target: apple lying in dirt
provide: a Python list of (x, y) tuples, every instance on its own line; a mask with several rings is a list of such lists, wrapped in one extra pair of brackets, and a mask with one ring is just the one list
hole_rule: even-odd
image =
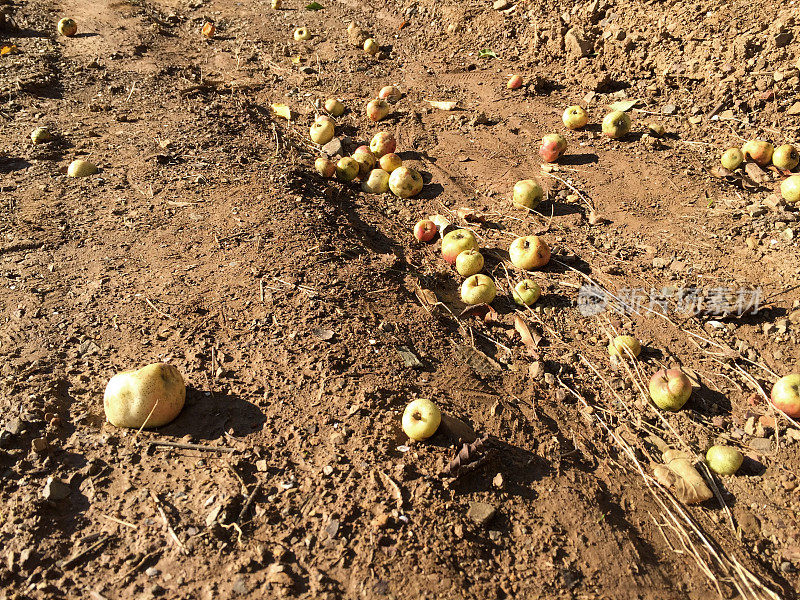
[(775, 383), (772, 389), (770, 398), (773, 405), (790, 417), (794, 419), (800, 418), (800, 374), (795, 373), (782, 377)]
[(329, 178), (333, 177), (336, 171), (336, 165), (332, 161), (325, 157), (318, 157), (315, 161), (315, 169), (319, 175), (325, 178)]
[(389, 173), (379, 168), (377, 169), (372, 169), (369, 173), (366, 180), (362, 184), (362, 190), (368, 193), (386, 193), (389, 189)]
[(402, 97), (402, 93), (400, 89), (395, 86), (389, 85), (391, 86), (385, 86), (379, 91), (378, 98), (386, 101), (392, 104), (397, 103)]
[(294, 30), (293, 37), (295, 41), (304, 41), (310, 39), (311, 36), (309, 31), (305, 27), (301, 27)]
[(398, 155), (393, 152), (391, 152), (380, 157), (379, 163), (381, 168), (387, 172), (391, 173), (397, 169), (402, 166), (402, 159)]
[(470, 230), (464, 229), (456, 229), (445, 234), (442, 240), (442, 256), (449, 264), (455, 264), (458, 255), (463, 252), (473, 249), (478, 249), (478, 242), (474, 235)]
[(356, 160), (351, 157), (343, 157), (336, 163), (336, 178), (345, 182), (349, 182), (356, 178), (359, 172), (360, 165)]
[(282, 0), (271, 0), (271, 8), (275, 10), (281, 9), (282, 5)]
[(68, 167), (67, 174), (70, 177), (86, 177), (97, 173), (98, 169), (96, 165), (87, 161), (81, 159), (73, 160)]
[(653, 375), (649, 383), (649, 393), (651, 398), (656, 405), (663, 410), (673, 411), (677, 411), (681, 409), (691, 395), (692, 390), (692, 386), (690, 381), (684, 373), (677, 369), (661, 369)]
[(512, 242), (509, 249), (509, 253), (512, 264), (518, 268), (526, 270), (531, 270), (545, 266), (549, 261), (551, 253), (549, 247), (545, 241), (535, 235), (531, 235), (524, 237), (519, 237)]
[(524, 279), (515, 285), (512, 296), (514, 300), (518, 305), (525, 306), (530, 306), (538, 300), (541, 294), (541, 288), (537, 283), (530, 279)]
[(538, 206), (542, 199), (544, 194), (543, 190), (539, 182), (534, 179), (529, 179), (525, 180), (521, 180), (515, 183), (513, 190), (512, 202), (515, 206), (528, 209), (534, 209)]
[(739, 167), (744, 161), (744, 153), (738, 148), (728, 148), (722, 155), (720, 161), (722, 167), (730, 171), (733, 171)]
[(324, 106), (325, 110), (333, 117), (341, 116), (344, 112), (345, 108), (343, 104), (340, 100), (334, 98), (330, 98), (325, 101)]
[(735, 448), (728, 446), (716, 445), (709, 448), (706, 454), (706, 462), (709, 468), (714, 472), (720, 475), (732, 475), (736, 473), (743, 463), (743, 454)]
[(379, 159), (385, 155), (395, 152), (397, 145), (395, 137), (390, 132), (379, 132), (374, 136), (370, 142), (370, 149), (377, 159)]
[(367, 177), (371, 170), (375, 167), (376, 159), (369, 148), (368, 146), (362, 145), (355, 150), (352, 156), (359, 164), (359, 175), (363, 180)]
[(567, 142), (565, 138), (559, 134), (548, 134), (543, 137), (539, 152), (540, 156), (547, 162), (555, 162), (563, 154), (567, 147)]
[(771, 161), (774, 149), (773, 145), (769, 142), (757, 140), (752, 140), (745, 143), (742, 147), (742, 151), (745, 159), (750, 160), (763, 167), (767, 166)]
[(421, 441), (430, 437), (435, 433), (441, 422), (441, 411), (434, 403), (427, 399), (417, 399), (408, 404), (402, 416), (402, 428), (406, 435), (411, 439), (417, 441)]
[(782, 198), (791, 204), (800, 203), (800, 174), (796, 174), (788, 177), (781, 184), (780, 189)]
[(378, 53), (380, 49), (378, 44), (374, 38), (368, 38), (363, 45), (364, 52), (370, 55), (374, 55)]
[(507, 88), (514, 90), (521, 88), (523, 84), (523, 80), (521, 76), (517, 74), (510, 77), (507, 83)]
[(206, 22), (203, 26), (201, 30), (201, 34), (205, 37), (210, 39), (214, 37), (216, 29), (214, 23)]
[(611, 356), (630, 357), (634, 358), (638, 357), (641, 352), (641, 344), (635, 337), (627, 335), (618, 335), (610, 342), (608, 349)]
[(466, 305), (487, 304), (492, 302), (496, 296), (497, 292), (497, 288), (492, 278), (484, 274), (476, 274), (467, 278), (463, 283), (461, 287), (461, 299)]
[(402, 166), (393, 171), (390, 176), (389, 183), (389, 187), (392, 192), (399, 197), (406, 198), (419, 194), (423, 187), (423, 179), (419, 172), (413, 169)]
[(602, 122), (602, 133), (607, 136), (613, 139), (621, 138), (631, 130), (631, 120), (627, 113), (620, 111), (613, 111), (605, 116)]
[(333, 119), (325, 115), (321, 115), (315, 120), (310, 129), (310, 137), (312, 141), (318, 144), (323, 145), (330, 141), (334, 137), (335, 129), (335, 123)]
[(77, 25), (73, 18), (62, 18), (57, 25), (57, 29), (58, 33), (66, 37), (70, 37), (74, 36), (77, 32)]
[(456, 270), (462, 277), (468, 277), (478, 273), (484, 268), (484, 259), (481, 253), (475, 249), (471, 249), (460, 253), (457, 255), (455, 263)]
[(796, 167), (800, 161), (800, 155), (795, 147), (790, 144), (784, 144), (775, 149), (772, 156), (772, 161), (773, 165), (781, 169), (790, 171)]
[(588, 122), (588, 114), (584, 108), (578, 105), (574, 105), (567, 108), (563, 114), (562, 119), (563, 122), (566, 127), (571, 130), (576, 130), (585, 126)]
[(432, 241), (436, 236), (438, 229), (437, 225), (430, 219), (423, 219), (416, 223), (413, 232), (414, 236), (418, 241), (425, 242)]
[(389, 115), (391, 111), (391, 108), (385, 100), (377, 99), (373, 99), (366, 105), (366, 112), (369, 119), (375, 122), (381, 121)]
[(104, 395), (104, 407), (107, 420), (112, 424), (118, 427), (138, 428), (143, 427), (158, 427), (170, 422), (179, 414), (184, 405), (186, 393), (184, 381), (178, 369), (172, 365), (164, 363), (154, 363), (137, 370), (120, 373), (111, 378), (106, 387)]
[(34, 144), (38, 144), (45, 143), (52, 140), (52, 135), (48, 127), (36, 127), (31, 133), (31, 140)]

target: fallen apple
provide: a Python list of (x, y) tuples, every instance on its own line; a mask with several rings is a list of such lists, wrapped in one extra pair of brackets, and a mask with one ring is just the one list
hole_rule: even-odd
[(214, 37), (216, 29), (214, 23), (206, 22), (203, 26), (201, 30), (201, 34), (205, 37), (210, 39)]
[(67, 175), (70, 177), (86, 177), (97, 173), (98, 170), (97, 166), (90, 162), (80, 159), (76, 159), (69, 164), (67, 171)]
[(534, 179), (528, 179), (516, 182), (513, 189), (512, 203), (517, 207), (529, 209), (535, 209), (540, 203), (544, 194), (543, 190), (539, 182)]
[(363, 43), (363, 48), (366, 53), (373, 56), (377, 54), (380, 49), (378, 43), (373, 38), (369, 38)]
[(369, 119), (375, 122), (381, 121), (389, 115), (391, 111), (391, 108), (385, 100), (379, 99), (373, 99), (366, 105), (366, 112)]
[(491, 303), (496, 296), (497, 292), (496, 286), (492, 278), (484, 274), (476, 274), (467, 278), (463, 283), (461, 287), (461, 298), (464, 303), (468, 305), (485, 304)]
[(576, 130), (582, 128), (587, 124), (589, 119), (587, 111), (582, 106), (574, 105), (567, 108), (563, 114), (562, 121), (567, 128), (571, 130)]
[(649, 134), (659, 138), (664, 136), (666, 132), (666, 128), (662, 123), (655, 121), (651, 121), (647, 123), (647, 125)]
[(343, 157), (336, 163), (336, 178), (342, 181), (347, 182), (352, 181), (358, 175), (360, 166), (357, 161), (350, 157)]
[(48, 142), (52, 140), (52, 135), (48, 127), (36, 127), (31, 133), (31, 141), (35, 144), (39, 144)]
[(772, 156), (772, 164), (780, 169), (786, 170), (790, 171), (796, 167), (800, 161), (800, 155), (795, 147), (790, 144), (784, 144), (775, 149)]
[(441, 422), (441, 411), (433, 402), (427, 399), (417, 399), (408, 404), (402, 416), (402, 428), (405, 434), (411, 439), (417, 441), (421, 441), (430, 437), (435, 433)]
[(281, 9), (282, 5), (282, 0), (271, 0), (271, 8), (275, 10)]
[(715, 445), (708, 449), (706, 456), (706, 463), (711, 470), (720, 475), (732, 475), (736, 473), (743, 463), (743, 454), (735, 448), (729, 446)]
[(71, 18), (62, 18), (57, 25), (57, 29), (58, 33), (66, 37), (70, 37), (74, 36), (77, 32), (77, 24), (75, 20)]
[(523, 84), (523, 80), (521, 76), (517, 74), (511, 76), (507, 83), (507, 88), (513, 90), (521, 88)]
[(722, 167), (730, 171), (733, 171), (739, 167), (744, 161), (744, 153), (738, 148), (728, 148), (722, 155), (720, 161)]
[(330, 98), (325, 101), (324, 106), (325, 110), (333, 117), (337, 117), (341, 116), (344, 112), (345, 108), (343, 104), (340, 100), (334, 98)]
[(628, 335), (618, 335), (612, 339), (608, 347), (609, 353), (612, 356), (631, 358), (637, 358), (641, 352), (641, 344), (635, 337)]
[(620, 111), (613, 111), (605, 116), (602, 122), (602, 133), (607, 136), (613, 139), (621, 138), (629, 132), (631, 128), (631, 120), (627, 113)]
[(178, 369), (172, 365), (164, 363), (154, 363), (135, 371), (122, 372), (112, 377), (105, 388), (104, 399), (104, 407), (106, 418), (112, 425), (125, 428), (159, 427), (172, 421), (180, 412), (184, 406), (186, 393), (185, 383)]
[(474, 234), (470, 230), (464, 229), (456, 229), (445, 234), (442, 239), (442, 257), (449, 263), (454, 265), (459, 254), (465, 251), (473, 249), (478, 249), (479, 246)]
[(378, 160), (385, 155), (395, 152), (397, 145), (394, 135), (388, 132), (379, 132), (371, 139), (369, 148)]
[(333, 177), (336, 171), (336, 165), (332, 161), (325, 157), (318, 157), (315, 161), (315, 169), (321, 176), (325, 178), (329, 178)]
[(335, 131), (335, 123), (333, 119), (324, 115), (320, 115), (315, 121), (310, 128), (310, 137), (312, 141), (318, 144), (323, 145), (330, 141), (334, 137)]
[(536, 302), (539, 298), (541, 294), (541, 288), (537, 283), (530, 279), (524, 279), (515, 285), (512, 295), (514, 300), (518, 305), (529, 306)]
[(800, 418), (800, 374), (794, 373), (780, 378), (774, 385), (772, 389), (770, 399), (772, 404), (777, 408), (793, 419)]
[(794, 204), (800, 202), (800, 174), (796, 174), (788, 177), (781, 184), (780, 189), (782, 198), (788, 202)]
[(567, 142), (565, 138), (559, 134), (548, 134), (543, 137), (539, 152), (540, 156), (547, 162), (555, 162), (563, 153), (567, 147)]
[(379, 162), (382, 169), (390, 173), (394, 172), (394, 171), (402, 166), (402, 159), (396, 154), (394, 152), (381, 156)]
[(377, 160), (367, 145), (362, 145), (355, 150), (352, 156), (359, 164), (359, 177), (364, 180), (374, 168)]
[(661, 369), (653, 375), (649, 383), (649, 394), (654, 403), (661, 409), (675, 412), (681, 409), (689, 398), (692, 391), (692, 386), (690, 381), (684, 373), (677, 369)]
[(460, 253), (456, 256), (455, 267), (457, 272), (464, 277), (469, 277), (478, 273), (484, 268), (484, 259), (481, 253), (475, 249), (471, 249)]
[(760, 166), (764, 167), (770, 164), (774, 149), (773, 145), (769, 142), (758, 140), (752, 140), (745, 143), (742, 147), (742, 150), (745, 160), (751, 160)]
[(362, 190), (368, 193), (386, 193), (389, 189), (389, 185), (388, 185), (390, 174), (383, 170), (378, 168), (370, 171), (366, 180), (362, 184)]
[(306, 27), (302, 27), (294, 29), (293, 37), (295, 41), (304, 41), (310, 39), (311, 36), (310, 33)]
[(392, 104), (397, 103), (402, 97), (402, 92), (398, 87), (391, 85), (385, 86), (379, 91), (378, 98), (386, 101)]
[(423, 179), (419, 172), (413, 169), (402, 166), (393, 171), (390, 176), (389, 183), (389, 187), (392, 192), (399, 197), (406, 198), (419, 194), (423, 187)]
[(432, 241), (436, 236), (438, 229), (436, 223), (429, 219), (424, 219), (417, 222), (413, 230), (414, 237), (419, 241), (424, 242)]
[(518, 268), (526, 270), (531, 270), (545, 266), (549, 261), (551, 253), (549, 247), (545, 241), (535, 235), (531, 235), (524, 237), (519, 237), (512, 242), (509, 249), (509, 253), (512, 264)]

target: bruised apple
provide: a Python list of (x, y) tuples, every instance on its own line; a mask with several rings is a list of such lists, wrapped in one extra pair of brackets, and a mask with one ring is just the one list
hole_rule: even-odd
[(563, 154), (567, 147), (567, 142), (565, 138), (559, 134), (548, 134), (543, 137), (539, 152), (540, 156), (547, 162), (555, 162)]
[(520, 237), (514, 240), (510, 246), (509, 253), (512, 264), (518, 268), (526, 270), (531, 270), (542, 267), (548, 263), (551, 255), (550, 248), (544, 240), (535, 235), (531, 235), (524, 237)]
[(402, 92), (398, 87), (391, 85), (388, 86), (384, 86), (379, 92), (378, 97), (380, 100), (384, 100), (392, 104), (397, 103), (402, 97)]
[(137, 370), (120, 373), (111, 378), (106, 387), (104, 397), (104, 407), (107, 420), (117, 427), (137, 428), (144, 427), (158, 427), (166, 424), (175, 419), (184, 406), (186, 390), (183, 378), (177, 368), (172, 365), (164, 363), (154, 363)]
[(772, 158), (774, 149), (773, 145), (769, 142), (758, 140), (751, 140), (742, 145), (742, 151), (745, 159), (750, 160), (763, 167), (768, 166)]
[(74, 36), (77, 32), (77, 25), (73, 18), (62, 18), (58, 23), (57, 27), (58, 33), (66, 37), (70, 37)]
[(449, 264), (455, 264), (458, 255), (463, 252), (474, 249), (478, 250), (478, 242), (474, 235), (470, 230), (464, 229), (456, 229), (445, 234), (442, 240), (442, 256)]
[(509, 79), (507, 83), (507, 88), (513, 90), (521, 88), (523, 84), (523, 80), (520, 75), (516, 74), (517, 75), (512, 75)]
[(773, 165), (781, 169), (790, 171), (796, 167), (800, 161), (800, 154), (798, 154), (798, 150), (792, 144), (784, 144), (775, 149), (772, 156), (772, 161)]
[(349, 182), (356, 178), (359, 172), (360, 165), (356, 160), (351, 157), (343, 157), (336, 163), (336, 178), (340, 180), (340, 181)]
[(413, 232), (415, 238), (419, 241), (424, 242), (428, 242), (434, 239), (438, 230), (436, 223), (429, 219), (423, 219), (416, 223)]
[(635, 337), (628, 335), (619, 335), (614, 337), (608, 348), (611, 356), (630, 357), (634, 358), (638, 357), (641, 352), (641, 344)]
[(376, 162), (376, 158), (372, 153), (368, 146), (362, 145), (356, 149), (352, 156), (354, 160), (359, 163), (359, 176), (364, 180), (375, 166)]
[(385, 100), (379, 99), (373, 99), (366, 105), (366, 112), (369, 119), (375, 122), (381, 121), (388, 116), (391, 111), (391, 108)]
[(362, 184), (362, 190), (368, 193), (384, 193), (389, 190), (388, 183), (390, 175), (385, 171), (381, 169), (372, 169), (369, 173), (367, 179)]
[(377, 159), (379, 159), (385, 155), (395, 152), (397, 145), (395, 137), (390, 132), (379, 132), (371, 139), (369, 148)]
[(544, 192), (539, 182), (534, 179), (528, 179), (516, 182), (513, 189), (512, 203), (520, 208), (535, 209), (542, 200)]
[(319, 175), (325, 178), (329, 178), (333, 177), (336, 171), (336, 165), (332, 161), (325, 157), (318, 157), (315, 161), (315, 169)]
[(380, 157), (379, 162), (381, 168), (389, 173), (393, 172), (397, 169), (402, 166), (402, 158), (393, 152), (392, 153), (386, 154)]
[(399, 197), (406, 198), (419, 194), (423, 186), (423, 179), (419, 172), (410, 168), (401, 166), (393, 171), (390, 176), (389, 183), (389, 187), (392, 192)]

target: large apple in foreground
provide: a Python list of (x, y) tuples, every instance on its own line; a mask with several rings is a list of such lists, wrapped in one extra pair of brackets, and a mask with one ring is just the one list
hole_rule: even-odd
[(539, 152), (540, 156), (547, 162), (555, 162), (563, 154), (567, 147), (567, 142), (565, 138), (559, 134), (547, 134), (543, 137)]
[(661, 369), (653, 375), (649, 383), (649, 394), (654, 403), (661, 409), (671, 411), (677, 411), (681, 409), (691, 395), (692, 390), (692, 386), (690, 381), (684, 373), (677, 369), (671, 369), (667, 370)]
[(449, 264), (455, 264), (457, 256), (462, 252), (473, 249), (478, 249), (478, 242), (474, 235), (470, 230), (464, 229), (456, 229), (445, 234), (442, 240), (442, 256)]
[(785, 413), (790, 417), (795, 419), (800, 418), (800, 374), (795, 373), (780, 378), (774, 385), (772, 389), (770, 398), (773, 405)]
[(457, 271), (461, 276), (468, 277), (478, 273), (484, 268), (484, 259), (482, 254), (476, 249), (471, 249), (460, 253), (456, 258), (455, 266)]
[(529, 209), (534, 209), (538, 206), (542, 199), (544, 194), (543, 190), (539, 182), (534, 179), (527, 179), (516, 182), (513, 189), (512, 203), (516, 206)]
[(107, 420), (112, 424), (118, 427), (138, 428), (143, 427), (158, 427), (170, 422), (179, 414), (184, 405), (186, 393), (185, 383), (181, 374), (175, 366), (165, 363), (154, 363), (135, 371), (122, 372), (111, 378), (106, 387), (104, 395), (104, 408)]
[(497, 292), (496, 285), (490, 276), (483, 274), (476, 274), (467, 278), (463, 283), (461, 289), (461, 298), (464, 303), (468, 305), (485, 304), (491, 303), (496, 296)]
[(530, 279), (525, 279), (516, 284), (513, 291), (513, 299), (517, 304), (525, 306), (530, 306), (538, 300), (541, 294), (541, 288), (537, 283)]
[(773, 155), (774, 148), (772, 144), (766, 141), (752, 140), (745, 143), (742, 147), (742, 151), (745, 159), (750, 160), (763, 167), (769, 165)]
[(617, 139), (627, 134), (631, 128), (631, 120), (627, 113), (620, 111), (614, 111), (605, 116), (602, 122), (602, 133), (610, 138)]
[(800, 202), (800, 174), (795, 174), (785, 179), (781, 184), (780, 189), (782, 198), (792, 204)]
[(794, 145), (788, 144), (784, 144), (775, 149), (772, 156), (772, 161), (773, 165), (781, 169), (790, 171), (796, 167), (800, 161), (800, 155)]
[(562, 117), (562, 121), (567, 128), (573, 130), (579, 129), (585, 126), (588, 122), (588, 115), (585, 109), (584, 110), (581, 106), (575, 105), (567, 108)]
[(509, 253), (512, 264), (518, 268), (526, 270), (531, 270), (542, 267), (548, 263), (551, 255), (550, 249), (546, 242), (537, 236), (532, 235), (515, 239), (510, 246)]
[(402, 426), (403, 430), (409, 438), (414, 440), (419, 441), (429, 438), (436, 432), (441, 422), (441, 411), (433, 402), (427, 399), (417, 399), (408, 404), (402, 416)]

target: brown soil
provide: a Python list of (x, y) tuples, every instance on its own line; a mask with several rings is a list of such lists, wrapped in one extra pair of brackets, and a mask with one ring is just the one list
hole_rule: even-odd
[[(750, 168), (747, 179), (711, 175), (721, 150), (755, 136), (780, 144), (800, 138), (800, 29), (793, 3), (712, 0), (552, 2), (379, 2), (321, 0), (316, 13), (295, 0), (274, 11), (265, 0), (5, 0), (0, 39), (22, 53), (0, 57), (0, 234), (0, 357), (0, 598), (256, 598), (795, 598), (800, 590), (799, 429), (771, 409), (760, 393), (799, 365), (798, 211), (774, 195), (783, 173)], [(427, 185), (416, 199), (371, 194), (317, 177), (311, 166), (318, 152), (306, 138), (317, 100), (340, 96), (349, 110), (337, 123), (349, 151), (382, 129), (396, 133), (404, 160), (422, 171)], [(702, 287), (761, 288), (766, 308), (745, 318), (603, 313), (584, 317), (578, 309), (578, 289), (590, 279), (608, 290)], [(105, 422), (101, 395), (113, 373), (159, 361), (173, 362), (187, 377), (187, 405), (176, 421), (155, 431), (122, 431)], [(459, 277), (440, 257), (438, 244), (416, 244), (409, 232), (418, 218), (439, 213), (476, 231), (500, 290), (494, 322), (460, 314)], [(748, 455), (738, 475), (715, 478), (721, 498), (686, 508), (649, 478), (661, 455), (651, 434), (699, 456), (714, 442), (737, 445)], [(551, 243), (554, 261), (532, 276), (544, 289), (535, 310), (515, 312), (507, 287), (523, 275), (508, 263), (506, 249), (515, 235), (534, 233)], [(664, 415), (646, 402), (640, 388), (657, 368), (682, 364), (699, 383), (684, 411)], [(560, 121), (564, 107), (582, 102), (598, 124), (610, 103), (635, 98), (632, 133), (617, 142), (601, 136), (597, 125), (572, 133)], [(432, 397), (454, 421), (425, 443), (409, 443), (399, 426), (403, 408), (412, 397)], [(549, 192), (538, 214), (524, 214), (507, 201), (516, 179), (539, 177)], [(387, 121), (372, 125), (364, 115), (364, 103), (390, 82), (406, 92)], [(635, 334), (646, 350), (629, 369), (610, 360), (605, 346), (615, 330)], [(564, 133), (570, 145), (556, 172), (542, 171), (536, 148), (543, 133)], [(474, 434), (490, 436), (474, 469), (443, 478), (444, 468)], [(385, 56), (374, 59), (348, 43), (347, 25), (355, 20), (382, 44)], [(98, 163), (101, 173), (83, 180), (65, 177), (66, 166), (77, 156)], [(233, 447), (233, 454), (150, 446), (151, 440)], [(54, 24), (67, 14), (78, 21), (77, 37), (57, 37)], [(55, 141), (33, 146), (28, 135), (37, 126), (50, 125)], [(286, 103), (299, 115), (291, 124), (271, 114), (270, 103)], [(50, 477), (67, 485), (63, 500), (43, 496)], [(521, 73), (529, 85), (513, 92), (504, 85), (511, 73)], [(520, 317), (535, 338), (527, 348), (514, 328)], [(432, 109), (430, 99), (459, 101), (455, 111)], [(217, 24), (214, 40), (198, 34), (207, 19)], [(314, 36), (296, 43), (291, 32), (304, 24)], [(652, 119), (667, 127), (661, 139), (647, 132)], [(481, 214), (482, 223), (464, 221), (464, 206)], [(407, 366), (400, 351), (413, 353), (421, 364)]]

